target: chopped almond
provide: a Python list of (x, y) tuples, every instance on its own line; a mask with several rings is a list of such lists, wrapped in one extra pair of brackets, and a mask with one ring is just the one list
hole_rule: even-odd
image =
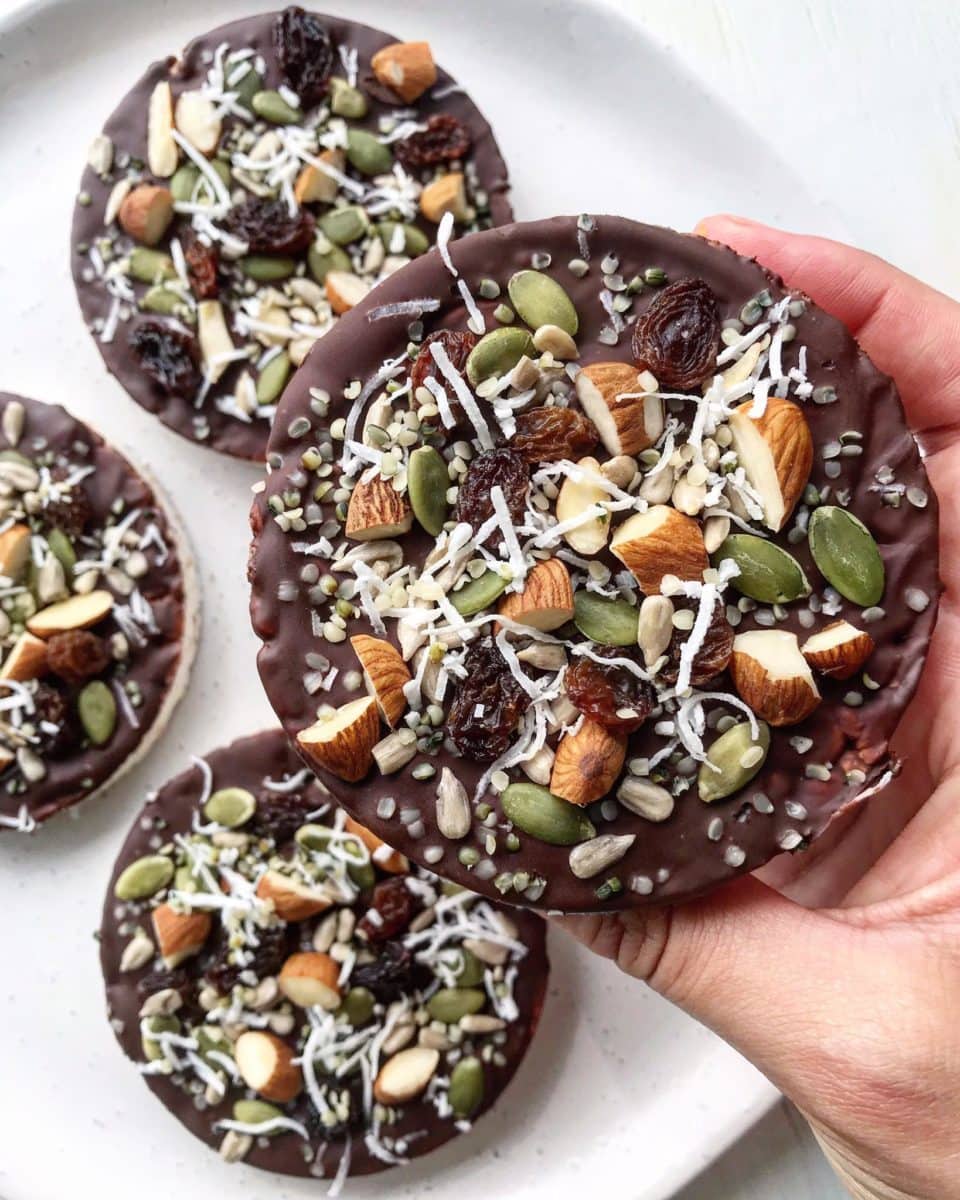
[(280, 1104), (288, 1103), (300, 1094), (303, 1084), (300, 1068), (293, 1063), (294, 1051), (275, 1034), (262, 1031), (249, 1031), (240, 1035), (234, 1046), (234, 1056), (238, 1070), (245, 1084), (267, 1100)]
[[(339, 184), (336, 178), (314, 165), (306, 164), (298, 176), (294, 189), (295, 196), (299, 205), (318, 202), (332, 203), (338, 192)], [(320, 152), (319, 159), (342, 174), (345, 170), (346, 160), (344, 150), (337, 148), (332, 148)]]
[(664, 425), (663, 402), (658, 396), (646, 394), (656, 390), (656, 380), (647, 372), (639, 374), (636, 367), (627, 363), (606, 361), (589, 364), (577, 375), (576, 389), (583, 410), (595, 425), (606, 449), (611, 456), (635, 455), (654, 444), (663, 432)]
[(365, 541), (391, 538), (409, 532), (413, 522), (413, 513), (406, 499), (393, 486), (390, 480), (380, 475), (375, 475), (371, 480), (360, 479), (354, 488), (349, 502), (345, 530), (347, 538)]
[(297, 743), (315, 764), (348, 782), (357, 782), (367, 774), (373, 762), (372, 751), (378, 740), (380, 726), (377, 703), (372, 697), (363, 697), (340, 706), (331, 716), (317, 722), (297, 735)]
[(217, 382), (230, 365), (229, 357), (235, 348), (227, 326), (225, 315), (220, 300), (202, 300), (197, 306), (198, 338), (207, 375), (213, 382)]
[(80, 593), (42, 609), (26, 621), (27, 629), (36, 636), (48, 639), (54, 635), (72, 630), (89, 628), (107, 617), (112, 610), (114, 601), (112, 594), (104, 588), (87, 593)]
[(399, 652), (390, 642), (367, 635), (356, 635), (349, 640), (360, 662), (367, 680), (386, 722), (392, 727), (396, 726), (408, 706), (403, 688), (412, 678), (411, 673)]
[(353, 835), (366, 847), (375, 865), (389, 874), (404, 874), (409, 870), (409, 864), (406, 856), (391, 847), (370, 830), (348, 816), (344, 825), (345, 832)]
[(424, 41), (393, 43), (376, 52), (371, 59), (371, 67), (379, 82), (395, 91), (405, 103), (412, 103), (436, 83), (437, 73), (429, 43)]
[(645, 512), (630, 517), (615, 531), (610, 547), (615, 556), (627, 566), (647, 595), (659, 594), (664, 575), (673, 575), (684, 581), (699, 581), (709, 565), (699, 522), (667, 505), (654, 505)]
[(536, 564), (526, 577), (524, 589), (521, 593), (510, 593), (501, 600), (498, 610), (500, 614), (517, 623), (548, 632), (556, 629), (570, 621), (574, 615), (573, 593), (568, 570), (561, 560), (552, 558)]
[(18, 582), (24, 572), (30, 557), (31, 533), (27, 525), (17, 523), (0, 533), (0, 576), (13, 582)]
[(169, 82), (161, 81), (155, 85), (149, 101), (148, 118), (147, 159), (151, 174), (159, 178), (168, 178), (175, 173), (179, 160), (179, 149), (172, 136), (173, 124), (173, 111), (172, 92)]
[(167, 902), (153, 910), (152, 921), (159, 950), (166, 968), (172, 970), (188, 958), (198, 953), (203, 947), (211, 931), (212, 923), (210, 915), (203, 912), (182, 912), (175, 909)]
[(595, 458), (589, 456), (579, 459), (576, 465), (584, 474), (579, 480), (567, 475), (561, 486), (556, 505), (556, 516), (559, 523), (564, 524), (582, 516), (585, 518), (565, 531), (562, 535), (567, 544), (576, 552), (583, 555), (595, 555), (606, 545), (610, 532), (610, 513), (606, 503), (609, 499), (609, 492), (596, 481), (602, 479), (599, 462)]
[(283, 921), (296, 922), (308, 919), (328, 909), (332, 902), (327, 893), (318, 888), (312, 888), (296, 879), (282, 874), (275, 870), (268, 870), (259, 880), (256, 893), (261, 900), (273, 902), (274, 910)]
[(460, 172), (451, 172), (438, 178), (424, 188), (420, 198), (420, 209), (424, 216), (437, 225), (446, 213), (451, 212), (456, 222), (464, 222), (472, 218), (473, 212), (467, 200), (464, 177)]
[(15, 643), (0, 668), (0, 678), (22, 681), (40, 678), (47, 670), (47, 642), (25, 631)]
[(169, 189), (161, 186), (144, 184), (134, 188), (124, 198), (119, 208), (118, 219), (123, 230), (137, 242), (150, 247), (157, 245), (165, 234), (173, 218), (173, 196)]
[(220, 138), (222, 123), (216, 104), (198, 90), (182, 92), (177, 100), (175, 108), (175, 124), (181, 135), (200, 153), (209, 156), (217, 149)]
[(871, 636), (843, 619), (832, 623), (808, 638), (801, 648), (802, 655), (812, 667), (828, 677), (839, 679), (847, 679), (860, 669), (873, 652), (875, 644)]
[(286, 959), (278, 977), (280, 991), (297, 1006), (307, 1008), (319, 1006), (329, 1011), (337, 1010), (340, 1003), (339, 977), (340, 967), (328, 954), (319, 952), (300, 952), (292, 955)]
[(564, 735), (557, 748), (550, 781), (550, 792), (578, 806), (585, 806), (607, 795), (613, 786), (623, 766), (626, 752), (627, 738), (613, 734), (595, 722), (585, 719), (577, 732)]
[(325, 276), (324, 285), (329, 303), (336, 314), (341, 315), (360, 303), (370, 291), (370, 285), (360, 277), (352, 272), (341, 270), (330, 270)]
[(807, 661), (800, 651), (796, 635), (786, 630), (763, 629), (750, 631), (735, 636), (730, 670), (737, 692), (758, 717), (774, 726), (792, 725), (801, 721), (817, 707), (821, 698)]
[(751, 417), (752, 400), (741, 405), (730, 415), (729, 426), (737, 455), (748, 481), (760, 496), (764, 512), (764, 523), (772, 530), (779, 531), (792, 512), (803, 491), (809, 477), (813, 459), (813, 441), (806, 418), (799, 406), (789, 400), (772, 397), (767, 401), (762, 417)]
[(374, 1095), (379, 1103), (390, 1106), (405, 1104), (413, 1100), (424, 1091), (437, 1069), (440, 1057), (437, 1050), (423, 1046), (417, 1046), (404, 1049), (395, 1054), (381, 1067), (374, 1084)]

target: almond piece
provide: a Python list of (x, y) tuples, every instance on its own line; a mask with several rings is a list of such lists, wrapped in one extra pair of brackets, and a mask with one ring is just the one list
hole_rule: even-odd
[(666, 505), (654, 505), (645, 512), (632, 516), (617, 529), (611, 542), (611, 551), (634, 575), (645, 594), (659, 594), (663, 577), (669, 574), (686, 581), (699, 581), (709, 565), (699, 522)]
[(381, 1068), (374, 1083), (374, 1096), (379, 1103), (390, 1106), (408, 1103), (424, 1091), (439, 1065), (440, 1054), (437, 1050), (422, 1046), (414, 1046), (395, 1053)]
[(433, 181), (424, 188), (420, 197), (420, 210), (429, 221), (438, 224), (446, 213), (451, 212), (456, 222), (465, 222), (473, 216), (473, 210), (468, 204), (463, 174), (457, 172), (451, 172)]
[(114, 600), (111, 593), (102, 588), (88, 593), (75, 594), (67, 599), (44, 608), (28, 619), (26, 626), (29, 631), (38, 637), (48, 639), (55, 634), (92, 627), (109, 615), (113, 608)]
[(392, 538), (406, 533), (410, 530), (413, 520), (412, 510), (404, 497), (396, 491), (389, 479), (376, 474), (371, 480), (359, 480), (351, 494), (345, 527), (345, 535), (353, 540), (368, 541)]
[(802, 654), (811, 667), (829, 677), (843, 680), (849, 678), (863, 665), (873, 652), (875, 644), (870, 635), (844, 620), (837, 620), (808, 638), (801, 647)]
[(180, 94), (176, 103), (174, 119), (177, 130), (194, 148), (204, 155), (210, 155), (215, 151), (219, 143), (222, 121), (215, 104), (199, 91), (187, 91)]
[(235, 348), (228, 330), (222, 304), (217, 300), (205, 300), (197, 304), (198, 336), (205, 372), (212, 382), (217, 382), (230, 365), (229, 356)]
[(20, 579), (27, 565), (30, 555), (31, 535), (30, 530), (25, 524), (14, 524), (0, 534), (0, 576), (14, 583)]
[(125, 232), (137, 242), (150, 247), (155, 246), (164, 236), (173, 218), (173, 197), (169, 189), (155, 185), (144, 184), (136, 187), (126, 195), (119, 208), (118, 220)]
[(40, 678), (47, 670), (47, 643), (29, 632), (25, 632), (19, 637), (0, 667), (0, 678), (22, 681)]
[(595, 424), (605, 448), (611, 456), (634, 455), (654, 444), (663, 432), (664, 424), (663, 402), (659, 397), (645, 393), (657, 391), (657, 382), (649, 372), (638, 373), (636, 367), (624, 362), (597, 362), (585, 366), (577, 376), (576, 387), (578, 398), (585, 413)]
[(598, 483), (591, 481), (591, 474), (601, 478), (599, 462), (590, 456), (580, 459), (575, 465), (585, 473), (580, 481), (566, 475), (561, 486), (556, 505), (556, 517), (560, 524), (591, 511), (593, 516), (572, 527), (562, 534), (563, 538), (575, 552), (585, 555), (595, 555), (605, 546), (610, 532), (610, 514), (606, 504), (609, 497), (608, 492)]
[(792, 725), (802, 720), (816, 708), (821, 698), (809, 666), (801, 651), (795, 634), (786, 630), (760, 629), (737, 635), (734, 640), (733, 655), (729, 668), (737, 691), (758, 717), (774, 726)]
[(273, 902), (275, 912), (283, 920), (291, 922), (301, 921), (323, 912), (331, 906), (332, 902), (329, 896), (319, 888), (312, 888), (300, 881), (274, 870), (268, 870), (260, 879), (255, 893), (261, 900)]
[(411, 673), (399, 652), (390, 642), (367, 635), (356, 635), (349, 640), (359, 660), (367, 681), (385, 720), (391, 728), (395, 727), (406, 709), (407, 703), (403, 688), (412, 678)]
[(524, 589), (521, 593), (510, 593), (503, 598), (498, 607), (499, 613), (513, 621), (546, 632), (555, 630), (572, 619), (574, 614), (573, 593), (568, 570), (560, 559), (553, 558), (537, 563), (526, 577)]
[(234, 1046), (234, 1056), (238, 1070), (245, 1084), (264, 1098), (275, 1103), (286, 1103), (299, 1096), (303, 1085), (300, 1069), (293, 1062), (294, 1054), (291, 1048), (275, 1034), (261, 1031), (249, 1031), (240, 1035)]
[(327, 298), (335, 314), (341, 315), (360, 303), (370, 291), (370, 285), (360, 277), (348, 271), (332, 270), (325, 275), (324, 284)]
[(750, 417), (753, 400), (741, 405), (730, 415), (729, 425), (738, 459), (750, 484), (759, 494), (764, 512), (764, 523), (773, 531), (779, 530), (792, 512), (808, 480), (813, 460), (813, 440), (805, 417), (799, 406), (789, 400), (770, 397), (760, 418)]
[(340, 706), (331, 716), (317, 722), (297, 735), (297, 741), (302, 750), (318, 765), (347, 782), (356, 782), (366, 775), (373, 763), (372, 750), (378, 739), (380, 725), (377, 703), (372, 697), (363, 697)]
[(328, 1011), (335, 1011), (340, 1005), (340, 992), (338, 984), (340, 965), (326, 953), (310, 951), (295, 953), (286, 959), (278, 976), (278, 982), (281, 992), (296, 1005), (303, 1008), (318, 1006)]
[(158, 947), (166, 968), (171, 970), (202, 949), (211, 931), (212, 923), (210, 915), (203, 912), (183, 912), (175, 910), (168, 902), (157, 907), (152, 914), (152, 921)]
[(169, 82), (161, 81), (154, 88), (150, 98), (148, 109), (148, 119), (147, 156), (150, 173), (159, 178), (169, 178), (176, 171), (179, 160), (179, 149), (172, 136), (173, 124), (173, 109), (171, 88)]
[(371, 67), (378, 81), (393, 90), (408, 104), (419, 98), (426, 90), (434, 85), (437, 79), (437, 72), (429, 42), (395, 42), (376, 52), (371, 58)]
[(550, 792), (578, 806), (585, 806), (608, 795), (622, 768), (626, 751), (627, 739), (615, 735), (591, 720), (585, 719), (577, 732), (564, 735), (557, 748), (550, 781)]
[[(317, 202), (332, 203), (336, 196), (340, 185), (334, 176), (311, 164), (307, 164), (303, 168), (297, 178), (294, 189), (295, 198), (300, 205)], [(318, 159), (341, 173), (345, 170), (346, 160), (344, 150), (337, 148), (331, 148), (320, 153)]]
[(366, 847), (373, 861), (380, 869), (392, 874), (404, 874), (410, 869), (406, 856), (391, 847), (370, 830), (352, 818), (347, 816), (344, 826), (344, 831), (354, 836)]

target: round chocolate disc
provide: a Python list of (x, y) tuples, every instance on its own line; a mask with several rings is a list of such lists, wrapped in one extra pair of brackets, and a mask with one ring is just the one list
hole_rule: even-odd
[(253, 508), (252, 611), (263, 683), (285, 728), (340, 802), (390, 844), (454, 881), (514, 902), (576, 912), (684, 900), (812, 841), (838, 812), (884, 784), (897, 768), (887, 744), (918, 682), (937, 609), (937, 506), (893, 383), (873, 367), (843, 326), (754, 262), (702, 239), (607, 216), (553, 219), (487, 232), (455, 245), (449, 265), (433, 251), (396, 276), (326, 339), (286, 392), (269, 448), (270, 475)]
[(418, 1157), (454, 1138), (496, 1101), (518, 1067), (537, 1026), (548, 973), (543, 920), (531, 913), (512, 913), (415, 867), (340, 810), (302, 764), (279, 729), (235, 741), (205, 757), (149, 797), (119, 854), (104, 906), (100, 948), (111, 1022), (125, 1053), (137, 1064), (150, 1088), (188, 1129), (226, 1158), (284, 1174), (336, 1179), (377, 1172)]
[(276, 402), (290, 374), (320, 337), (376, 284), (433, 244), (443, 215), (450, 212), (455, 235), (511, 220), (506, 167), (486, 119), (450, 76), (435, 64), (428, 42), (402, 42), (360, 23), (291, 8), (226, 24), (192, 41), (180, 56), (156, 61), (129, 91), (92, 144), (74, 210), (71, 267), (83, 316), (109, 370), (135, 400), (176, 432), (230, 455), (262, 461)]
[(162, 732), (186, 686), (197, 640), (198, 604), (191, 553), (179, 523), (151, 484), (99, 435), (58, 406), (0, 392), (0, 732), (0, 830), (32, 831), (38, 823), (112, 783), (145, 753)]

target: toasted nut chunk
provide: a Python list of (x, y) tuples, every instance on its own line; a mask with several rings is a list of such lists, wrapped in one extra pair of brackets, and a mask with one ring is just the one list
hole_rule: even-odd
[(173, 198), (169, 189), (154, 185), (144, 184), (136, 187), (126, 195), (120, 206), (118, 216), (120, 225), (128, 235), (141, 244), (152, 247), (161, 241), (173, 218)]
[(392, 727), (396, 726), (407, 706), (403, 688), (412, 678), (411, 674), (397, 649), (390, 642), (367, 635), (356, 635), (349, 640), (359, 660), (370, 688), (387, 723)]
[(606, 503), (609, 498), (606, 489), (590, 477), (600, 476), (600, 464), (594, 457), (584, 457), (576, 465), (584, 474), (578, 479), (568, 475), (564, 480), (556, 504), (557, 521), (562, 524), (580, 517), (584, 518), (563, 533), (564, 539), (575, 552), (585, 555), (596, 555), (605, 546), (610, 533), (610, 513)]
[(275, 1034), (259, 1031), (250, 1031), (240, 1035), (234, 1046), (234, 1055), (237, 1067), (245, 1084), (266, 1099), (278, 1103), (287, 1103), (300, 1094), (303, 1084), (300, 1069), (293, 1062), (294, 1055), (292, 1049)]
[(22, 681), (40, 678), (47, 670), (47, 642), (25, 631), (13, 646), (0, 668), (0, 678)]
[(354, 540), (367, 541), (389, 538), (409, 532), (413, 522), (412, 510), (406, 500), (392, 485), (389, 479), (377, 475), (368, 481), (360, 480), (354, 488), (349, 503), (345, 528), (346, 536)]
[(657, 382), (649, 372), (639, 374), (635, 366), (620, 362), (599, 362), (586, 365), (577, 377), (576, 384), (578, 398), (585, 413), (595, 424), (605, 447), (610, 455), (634, 455), (654, 444), (663, 432), (664, 422), (663, 403), (659, 396), (648, 394), (657, 390)]
[(502, 598), (498, 608), (499, 613), (513, 621), (543, 631), (555, 630), (572, 619), (574, 614), (573, 593), (568, 569), (560, 559), (552, 558), (537, 563), (527, 576), (522, 593), (510, 593)]
[(470, 220), (474, 213), (467, 200), (464, 176), (458, 172), (451, 172), (438, 178), (424, 188), (420, 198), (420, 209), (424, 216), (432, 222), (438, 224), (447, 211), (453, 214), (454, 220), (461, 223)]
[(179, 149), (172, 136), (173, 124), (173, 110), (171, 89), (169, 82), (161, 81), (155, 85), (148, 105), (148, 165), (151, 173), (158, 178), (169, 178), (176, 171), (179, 159)]
[(611, 550), (634, 575), (647, 596), (660, 592), (663, 576), (671, 574), (682, 580), (700, 580), (709, 564), (698, 522), (665, 505), (655, 505), (646, 512), (633, 515), (617, 529), (611, 542)]
[(558, 746), (550, 782), (550, 792), (578, 806), (584, 806), (607, 795), (622, 769), (626, 751), (626, 738), (615, 735), (589, 719), (585, 719), (577, 732), (564, 735)]
[[(314, 165), (308, 164), (302, 170), (297, 179), (294, 190), (298, 204), (317, 203), (331, 203), (336, 197), (339, 187), (338, 178)], [(343, 173), (346, 165), (345, 151), (338, 148), (331, 148), (320, 153), (319, 160), (332, 168), (336, 172)]]
[(41, 610), (26, 622), (28, 631), (46, 640), (55, 634), (72, 630), (92, 627), (109, 615), (114, 603), (112, 594), (104, 588), (86, 593), (78, 594)]
[(820, 702), (821, 697), (806, 659), (800, 651), (796, 635), (789, 631), (773, 629), (759, 629), (740, 634), (735, 638), (730, 669), (736, 689), (741, 697), (760, 718), (775, 726), (796, 724), (810, 714)]
[(370, 290), (370, 285), (359, 276), (349, 271), (331, 270), (325, 275), (324, 284), (327, 297), (333, 311), (339, 315), (348, 311), (362, 301)]
[(408, 860), (403, 854), (391, 847), (370, 830), (349, 816), (344, 823), (344, 831), (354, 836), (366, 847), (373, 861), (380, 869), (392, 874), (405, 874), (409, 869)]
[(376, 701), (371, 697), (363, 697), (341, 706), (330, 716), (317, 722), (297, 735), (298, 745), (317, 765), (348, 782), (356, 782), (366, 775), (372, 764), (372, 750), (378, 740), (380, 725)]
[(312, 951), (296, 953), (286, 959), (278, 977), (279, 988), (292, 1003), (304, 1008), (318, 1006), (330, 1011), (336, 1010), (340, 1003), (340, 992), (338, 982), (340, 967), (328, 954)]
[(19, 581), (29, 561), (31, 540), (30, 528), (23, 524), (15, 524), (0, 533), (0, 576), (13, 582)]
[(215, 103), (198, 91), (187, 91), (180, 94), (177, 100), (175, 110), (175, 123), (179, 132), (196, 150), (205, 155), (211, 155), (219, 144), (222, 122)]
[(167, 968), (171, 970), (201, 950), (212, 928), (210, 915), (203, 912), (183, 912), (175, 910), (168, 902), (156, 907), (152, 914), (152, 922), (160, 953)]
[(378, 1102), (387, 1105), (399, 1105), (407, 1103), (419, 1096), (425, 1089), (436, 1071), (440, 1058), (438, 1050), (417, 1045), (395, 1053), (381, 1068), (374, 1083), (374, 1095)]
[(273, 902), (274, 910), (281, 919), (290, 922), (302, 921), (320, 913), (329, 908), (332, 902), (326, 892), (309, 886), (276, 870), (268, 870), (261, 878), (257, 887), (256, 894), (261, 900)]
[(393, 43), (376, 52), (371, 59), (371, 66), (378, 81), (393, 90), (409, 105), (435, 84), (437, 73), (429, 42), (413, 42)]
[(813, 440), (807, 421), (800, 407), (791, 401), (772, 397), (768, 401), (761, 417), (751, 417), (752, 401), (742, 404), (731, 414), (729, 425), (735, 450), (749, 482), (760, 496), (763, 507), (765, 524), (774, 531), (781, 529), (793, 510), (808, 480), (813, 460)]
[(801, 648), (804, 657), (812, 667), (828, 677), (839, 679), (847, 679), (860, 669), (873, 652), (875, 644), (871, 636), (843, 619), (832, 623), (806, 640)]

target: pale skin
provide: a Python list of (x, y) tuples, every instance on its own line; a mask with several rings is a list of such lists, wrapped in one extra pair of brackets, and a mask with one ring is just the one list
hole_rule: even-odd
[(707, 1024), (758, 1065), (806, 1115), (843, 1181), (854, 1196), (887, 1200), (953, 1200), (960, 1197), (960, 643), (960, 305), (872, 255), (824, 239), (792, 235), (738, 218), (717, 215), (699, 223), (696, 232), (755, 258), (844, 322), (878, 367), (895, 377), (910, 425), (927, 454), (926, 468), (941, 505), (940, 570), (945, 589), (921, 685), (893, 741), (905, 767), (898, 779), (804, 854), (784, 858), (700, 901), (674, 908), (566, 918), (559, 922), (587, 946)]

